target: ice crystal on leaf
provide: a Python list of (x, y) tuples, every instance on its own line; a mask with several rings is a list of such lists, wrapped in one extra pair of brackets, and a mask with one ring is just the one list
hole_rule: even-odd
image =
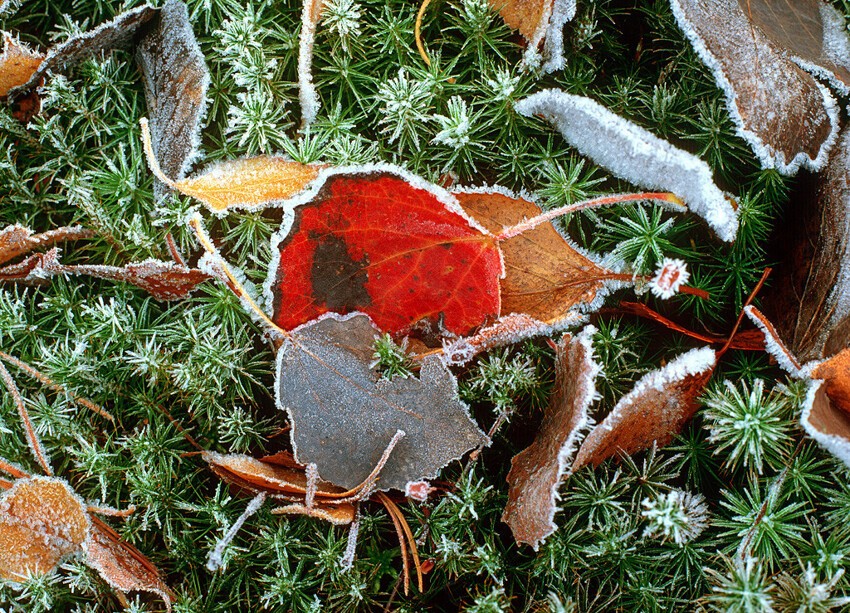
[(665, 258), (658, 269), (655, 276), (651, 281), (649, 285), (652, 292), (655, 296), (663, 299), (667, 299), (675, 295), (683, 285), (687, 284), (690, 276), (687, 270), (686, 265), (681, 259), (675, 259)]

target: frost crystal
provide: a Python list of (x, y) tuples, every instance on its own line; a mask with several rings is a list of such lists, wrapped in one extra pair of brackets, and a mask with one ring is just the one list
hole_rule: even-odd
[(466, 101), (458, 96), (453, 96), (448, 103), (448, 116), (438, 115), (434, 115), (434, 120), (439, 123), (441, 129), (434, 138), (433, 142), (445, 145), (454, 149), (460, 149), (469, 144), (470, 120)]
[(568, 94), (556, 88), (539, 92), (518, 102), (515, 107), (518, 113), (527, 116), (540, 115), (553, 124), (573, 147), (615, 175), (645, 188), (669, 191), (682, 198), (691, 210), (704, 218), (722, 240), (731, 242), (736, 236), (738, 225), (737, 213), (727, 197), (714, 183), (711, 170), (705, 162), (693, 155), (670, 144), (637, 125), (617, 115), (589, 98)]
[(381, 110), (382, 118), (379, 123), (387, 126), (381, 132), (390, 134), (389, 143), (397, 142), (403, 137), (409, 138), (417, 149), (419, 145), (419, 128), (417, 124), (424, 123), (428, 120), (426, 113), (430, 105), (431, 93), (427, 83), (420, 81), (413, 82), (409, 80), (405, 69), (400, 69), (397, 77), (390, 79), (380, 86), (377, 98), (385, 102)]
[(677, 293), (682, 285), (686, 284), (690, 276), (687, 270), (685, 262), (679, 259), (675, 259), (665, 258), (649, 285), (650, 289), (654, 295), (662, 299), (668, 299)]
[(353, 0), (332, 0), (325, 4), (323, 12), (323, 23), (330, 30), (336, 32), (343, 50), (347, 52), (350, 39), (358, 37), (361, 32), (360, 28), (361, 6)]
[(707, 527), (708, 509), (703, 495), (675, 490), (661, 495), (653, 499), (644, 499), (642, 503), (645, 509), (641, 514), (650, 522), (645, 531), (645, 536), (660, 536), (665, 539), (670, 538), (677, 544), (681, 545), (695, 538)]

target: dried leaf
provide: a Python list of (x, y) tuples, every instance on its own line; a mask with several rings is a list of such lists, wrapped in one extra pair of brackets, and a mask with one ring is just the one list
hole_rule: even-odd
[[(136, 52), (136, 57), (144, 81), (154, 152), (162, 170), (172, 179), (182, 179), (193, 163), (200, 140), (200, 121), (204, 113), (210, 77), (203, 55), (193, 33), (186, 5), (178, 0), (168, 0), (140, 40)], [(157, 182), (155, 189), (157, 197), (163, 194), (164, 186)]]
[[(838, 132), (838, 110), (835, 100), (827, 89), (794, 62), (796, 53), (803, 55), (796, 62), (822, 76), (835, 68), (833, 51), (844, 52), (848, 47), (847, 35), (843, 31), (843, 17), (839, 29), (832, 25), (836, 15), (829, 16), (823, 3), (810, 0), (670, 0), (673, 11), (680, 26), (705, 64), (711, 69), (719, 86), (726, 93), (727, 107), (741, 137), (748, 142), (764, 167), (775, 168), (785, 174), (794, 174), (801, 165), (816, 171), (823, 166)], [(839, 44), (823, 39), (824, 31), (838, 38)], [(825, 53), (833, 58), (826, 64), (816, 65)], [(819, 49), (813, 58), (812, 47)], [(822, 22), (825, 15), (830, 24)]]
[(841, 352), (818, 364), (811, 371), (811, 378), (824, 380), (823, 389), (833, 405), (850, 415), (850, 348), (845, 348)]
[(536, 93), (518, 102), (515, 107), (518, 113), (527, 116), (540, 115), (555, 126), (572, 146), (617, 176), (641, 187), (670, 191), (683, 199), (688, 208), (705, 219), (721, 239), (731, 242), (736, 236), (738, 225), (736, 208), (727, 196), (714, 184), (711, 171), (707, 164), (695, 156), (668, 143), (635, 124), (622, 118), (590, 99), (553, 89)]
[(567, 473), (570, 462), (577, 449), (581, 431), (589, 422), (588, 410), (595, 397), (595, 380), (600, 368), (594, 361), (591, 340), (596, 329), (589, 325), (576, 337), (565, 336), (557, 346), (556, 378), (554, 390), (539, 430), (532, 444), (513, 458), (507, 480), (510, 485), (507, 504), (501, 519), (510, 526), (517, 543), (528, 543), (536, 550), (545, 539), (557, 529), (553, 519), (557, 509), (558, 488)]
[[(605, 283), (604, 278), (612, 272), (584, 255), (558, 232), (551, 223), (544, 223), (530, 230), (501, 242), (500, 246), (504, 260), (505, 275), (500, 284), (502, 314), (525, 314), (545, 324), (556, 326), (565, 319), (570, 320), (577, 305), (588, 305), (594, 302)], [(537, 205), (523, 198), (491, 190), (480, 190), (454, 193), (464, 210), (473, 218), (494, 234), (540, 214), (541, 210)]]
[(0, 97), (6, 97), (12, 89), (26, 83), (37, 69), (44, 59), (43, 55), (28, 48), (7, 32), (2, 32), (4, 45), (3, 52), (0, 56)]
[(471, 449), (489, 441), (469, 416), (468, 409), (457, 397), (456, 379), (437, 357), (423, 359), (419, 377), (396, 378), (391, 381), (382, 380), (371, 365), (374, 341), (380, 335), (367, 316), (356, 313), (346, 316), (329, 314), (294, 331), (278, 352), (277, 377), (277, 404), (287, 411), (293, 426), (291, 434), (296, 460), (302, 464), (315, 463), (323, 480), (350, 489), (361, 483), (378, 463), (388, 443), (400, 429), (405, 433), (382, 470), (378, 487), (383, 490), (394, 488), (402, 490), (408, 482), (434, 477), (442, 467)]
[(542, 73), (547, 74), (563, 68), (564, 62), (563, 39), (563, 27), (576, 15), (576, 0), (489, 0), (491, 6), (499, 12), (506, 25), (520, 33), (528, 42), (529, 47), (524, 59), (525, 63), (531, 66), (539, 64), (538, 46), (544, 42)]
[(789, 234), (780, 238), (787, 254), (783, 262), (776, 267), (771, 291), (763, 298), (766, 308), (780, 336), (802, 363), (827, 357), (850, 345), (850, 200), (850, 186), (847, 179), (850, 168), (850, 132), (845, 128), (825, 170), (818, 175), (816, 192), (801, 200), (800, 205), (791, 210), (785, 225)]
[(39, 247), (51, 246), (61, 242), (89, 238), (95, 235), (93, 231), (78, 226), (58, 228), (41, 234), (34, 234), (32, 230), (15, 223), (0, 230), (0, 264), (4, 264)]
[(313, 83), (312, 70), (313, 51), (317, 27), (323, 12), (325, 0), (303, 0), (301, 22), (301, 28), (299, 38), (298, 73), (299, 99), (302, 115), (302, 128), (307, 127), (315, 121), (320, 105), (318, 94)]
[(44, 275), (66, 274), (82, 274), (104, 279), (127, 282), (147, 291), (157, 300), (176, 300), (185, 298), (201, 283), (210, 278), (206, 273), (170, 262), (150, 259), (144, 261), (132, 263), (122, 267), (91, 265), (66, 266), (57, 263), (43, 268)]
[(66, 41), (50, 49), (43, 61), (25, 84), (10, 92), (11, 96), (16, 98), (25, 94), (39, 84), (48, 72), (61, 72), (87, 59), (126, 45), (130, 43), (139, 29), (157, 15), (159, 10), (147, 4), (121, 13), (112, 20), (101, 25), (90, 31), (71, 37)]
[(11, 488), (0, 495), (0, 578), (19, 582), (30, 575), (40, 575), (52, 571), (64, 556), (79, 551), (89, 535), (90, 523), (85, 505), (64, 480), (52, 477), (19, 478)]
[(620, 453), (630, 454), (649, 448), (655, 443), (659, 446), (665, 446), (679, 433), (698, 408), (697, 400), (711, 376), (716, 362), (715, 352), (707, 346), (686, 352), (660, 369), (649, 373), (637, 382), (631, 392), (621, 399), (606, 418), (589, 433), (580, 448), (572, 467), (573, 472), (588, 464), (596, 466), (606, 459), (613, 457)]
[(328, 312), (345, 313), (360, 311), (370, 316), (381, 330), (397, 333), (409, 330), (415, 322), (428, 321), (452, 333), (464, 336), (499, 315), (499, 278), (502, 273), (501, 256), (496, 239), (468, 218), (451, 195), (413, 176), (388, 167), (369, 167), (356, 172), (345, 170), (325, 171), (310, 191), (302, 195), (291, 229), (284, 227), (272, 240), (273, 257), (266, 286), (268, 303), (273, 305), (273, 321), (287, 331)]
[(807, 396), (804, 402), (800, 420), (803, 427), (810, 436), (850, 468), (850, 414), (838, 408), (829, 397), (822, 381), (814, 380), (810, 385)]
[(258, 208), (289, 199), (301, 192), (317, 177), (324, 165), (299, 163), (276, 156), (259, 156), (250, 158), (232, 160), (219, 163), (197, 176), (175, 182), (174, 187), (182, 193), (193, 197), (199, 200), (215, 213), (222, 214), (233, 208)]
[(107, 525), (96, 517), (92, 517), (91, 535), (85, 544), (86, 561), (89, 566), (97, 571), (110, 586), (123, 592), (140, 591), (152, 593), (161, 597), (166, 605), (167, 610), (171, 612), (171, 605), (175, 597), (173, 593), (164, 583), (157, 568), (140, 552), (133, 546), (121, 540), (118, 534)]
[(841, 93), (846, 95), (850, 89), (850, 44), (847, 34), (844, 16), (833, 6), (820, 0), (738, 0), (749, 20), (790, 56), (795, 63), (815, 76), (826, 80)]

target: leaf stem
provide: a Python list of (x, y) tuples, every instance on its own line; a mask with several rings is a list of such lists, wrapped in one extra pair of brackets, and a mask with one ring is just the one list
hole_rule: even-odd
[(416, 17), (414, 32), (416, 45), (420, 56), (429, 68), (431, 65), (431, 61), (424, 47), (421, 36), (421, 28), (424, 15), (431, 1), (432, 0), (423, 0)]
[(663, 202), (685, 208), (684, 202), (674, 194), (667, 192), (645, 192), (641, 193), (630, 193), (599, 197), (560, 207), (523, 221), (516, 225), (504, 228), (502, 232), (496, 236), (497, 241), (503, 241), (519, 235), (559, 216), (587, 209), (611, 205), (623, 202), (649, 200)]

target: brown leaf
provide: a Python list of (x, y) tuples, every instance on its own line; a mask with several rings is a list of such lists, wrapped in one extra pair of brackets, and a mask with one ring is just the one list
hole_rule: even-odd
[(209, 275), (197, 269), (193, 269), (170, 262), (150, 259), (144, 261), (132, 263), (122, 267), (91, 265), (80, 265), (68, 266), (56, 264), (46, 269), (47, 274), (83, 274), (99, 278), (127, 282), (147, 291), (158, 300), (176, 300), (185, 298), (201, 283), (209, 279)]
[(0, 230), (0, 264), (4, 264), (39, 247), (52, 246), (59, 242), (76, 240), (93, 237), (96, 233), (80, 226), (62, 227), (40, 234), (36, 234), (30, 229), (15, 223)]
[[(826, 88), (798, 65), (793, 58), (798, 52), (804, 57), (797, 61), (818, 74), (828, 73), (835, 63), (819, 64), (809, 51), (816, 47), (830, 49), (831, 44), (824, 44), (822, 16), (828, 8), (822, 2), (789, 0), (670, 0), (673, 10), (679, 24), (701, 58), (714, 73), (718, 85), (726, 92), (727, 106), (740, 134), (750, 145), (764, 167), (773, 167), (785, 174), (794, 174), (801, 164), (814, 170), (821, 168), (826, 161), (838, 130), (838, 112), (835, 100)], [(843, 30), (843, 17), (841, 27), (829, 29), (845, 46), (848, 40)]]
[(792, 203), (792, 208), (784, 225), (788, 234), (779, 238), (787, 256), (775, 269), (772, 288), (762, 297), (765, 307), (780, 336), (801, 362), (825, 358), (850, 345), (850, 242), (850, 184), (847, 179), (850, 166), (850, 130), (844, 129), (825, 171), (818, 174), (816, 188), (799, 200)]
[(2, 32), (4, 45), (3, 52), (0, 56), (0, 97), (6, 97), (12, 89), (26, 83), (37, 69), (44, 59), (43, 55), (28, 48), (7, 32)]
[(297, 461), (303, 464), (314, 463), (323, 479), (341, 487), (354, 488), (372, 472), (389, 443), (399, 430), (405, 433), (382, 470), (378, 486), (381, 490), (393, 488), (404, 491), (407, 482), (434, 477), (442, 467), (471, 449), (489, 442), (469, 415), (468, 407), (458, 399), (455, 376), (434, 356), (423, 359), (419, 377), (395, 378), (391, 381), (382, 380), (371, 365), (374, 341), (380, 335), (367, 316), (356, 313), (348, 316), (327, 315), (295, 330), (279, 349), (276, 384), (278, 406), (288, 412), (293, 426), (291, 435)]
[(831, 5), (820, 0), (738, 0), (753, 24), (761, 29), (780, 48), (784, 49), (799, 66), (820, 78), (827, 78), (841, 93), (846, 93), (850, 87), (850, 58), (846, 51), (846, 27), (843, 15)]
[(11, 97), (16, 98), (27, 93), (38, 85), (48, 72), (56, 73), (61, 72), (87, 59), (129, 44), (140, 27), (152, 19), (160, 10), (148, 5), (144, 5), (121, 13), (112, 20), (104, 23), (92, 30), (72, 37), (49, 50), (44, 59), (33, 73), (26, 83), (10, 92)]
[[(182, 179), (194, 160), (200, 140), (200, 120), (204, 113), (210, 77), (203, 55), (193, 33), (186, 4), (175, 0), (169, 0), (163, 5), (159, 14), (141, 38), (136, 50), (136, 59), (143, 77), (154, 153), (164, 173), (174, 179)], [(157, 197), (164, 194), (164, 186), (157, 181), (154, 188)]]
[[(535, 228), (501, 242), (500, 247), (504, 258), (505, 276), (500, 282), (502, 315), (525, 314), (547, 325), (555, 325), (572, 320), (576, 306), (593, 302), (604, 285), (604, 278), (612, 273), (578, 251), (549, 223), (543, 223)], [(537, 205), (524, 199), (492, 191), (488, 192), (458, 192), (454, 194), (466, 212), (487, 229), (495, 234), (526, 219), (539, 215), (541, 211)]]
[(64, 556), (79, 551), (89, 535), (90, 523), (84, 502), (75, 494), (64, 480), (51, 477), (18, 478), (11, 488), (0, 495), (0, 578), (19, 582), (30, 575), (40, 575), (52, 571)]
[(595, 397), (594, 380), (600, 368), (593, 360), (591, 338), (596, 329), (589, 325), (576, 337), (564, 336), (558, 344), (555, 387), (534, 442), (527, 448), (513, 458), (507, 480), (509, 484), (508, 501), (501, 519), (509, 525), (517, 542), (529, 544), (536, 550), (545, 539), (556, 530), (554, 516), (557, 509), (558, 488), (567, 473), (569, 463), (577, 448), (581, 430), (588, 422), (588, 410)]
[(91, 536), (85, 544), (86, 561), (89, 566), (97, 571), (110, 586), (123, 592), (140, 591), (152, 593), (161, 597), (166, 605), (167, 610), (171, 612), (171, 605), (175, 597), (173, 593), (164, 583), (157, 568), (136, 548), (120, 539), (119, 535), (106, 524), (92, 515)]
[(810, 436), (848, 466), (850, 466), (850, 414), (838, 408), (830, 399), (823, 383), (815, 379), (810, 386), (808, 394), (803, 406), (801, 417), (801, 424)]
[(533, 65), (540, 61), (537, 55), (538, 47), (544, 42), (542, 71), (547, 74), (562, 68), (564, 63), (563, 50), (563, 26), (574, 17), (576, 12), (576, 0), (489, 0), (490, 6), (497, 10), (508, 27), (518, 31), (528, 42), (529, 48), (525, 60), (526, 64)]
[[(254, 493), (264, 492), (278, 496), (290, 496), (303, 498), (307, 491), (307, 479), (303, 465), (299, 468), (284, 466), (275, 463), (274, 459), (265, 458), (260, 460), (245, 455), (235, 454), (220, 454), (213, 452), (204, 452), (204, 458), (216, 474), (226, 482)], [(346, 491), (329, 483), (320, 481), (317, 485), (316, 498), (329, 500), (346, 496)]]
[(649, 373), (637, 382), (631, 392), (622, 398), (603, 421), (588, 434), (580, 448), (572, 467), (573, 472), (588, 464), (598, 466), (602, 461), (622, 453), (629, 454), (649, 448), (654, 444), (662, 447), (668, 444), (681, 430), (698, 408), (697, 400), (711, 377), (716, 361), (715, 352), (708, 347), (701, 347), (683, 354), (662, 368)]

